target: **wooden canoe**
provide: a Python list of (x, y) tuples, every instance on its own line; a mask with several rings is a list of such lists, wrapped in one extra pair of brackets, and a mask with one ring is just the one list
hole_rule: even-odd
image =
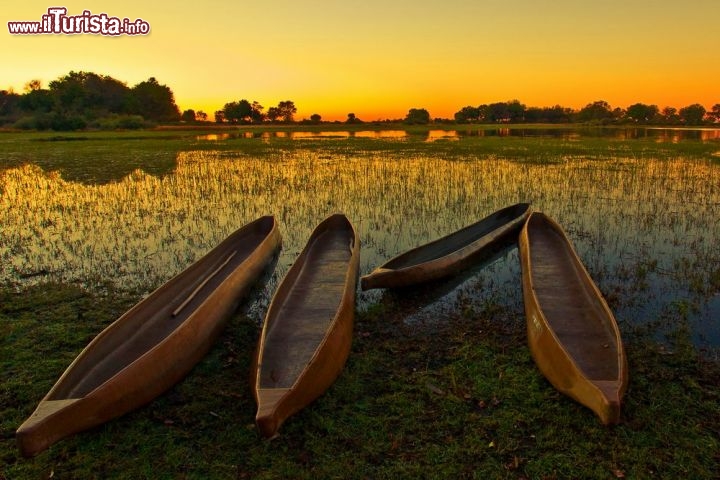
[(361, 278), (362, 291), (377, 288), (399, 288), (439, 279), (456, 273), (469, 265), (477, 254), (501, 240), (519, 232), (530, 213), (530, 204), (520, 203), (502, 209), (479, 221), (453, 233), (412, 249), (395, 257)]
[(562, 228), (545, 214), (535, 212), (530, 216), (520, 235), (519, 243), (521, 260), (523, 293), (530, 350), (538, 367), (555, 388), (594, 411), (605, 425), (619, 422), (621, 401), (627, 387), (628, 379), (627, 362), (618, 326), (614, 317), (600, 291), (590, 277)]
[(98, 425), (147, 403), (183, 378), (207, 352), (240, 302), (272, 261), (281, 244), (281, 237), (274, 217), (261, 217), (236, 231), (203, 257), (160, 287), (116, 320), (91, 341), (67, 369), (39, 404), (36, 410), (17, 430), (16, 437), (20, 451), (25, 456), (35, 455), (64, 437)]
[(323, 221), (312, 234), (306, 246), (280, 284), (269, 306), (257, 347), (253, 369), (253, 392), (257, 405), (256, 423), (263, 437), (273, 437), (286, 419), (306, 406), (325, 392), (338, 377), (348, 357), (351, 345), (360, 250), (359, 238), (353, 226), (344, 215), (336, 214)]

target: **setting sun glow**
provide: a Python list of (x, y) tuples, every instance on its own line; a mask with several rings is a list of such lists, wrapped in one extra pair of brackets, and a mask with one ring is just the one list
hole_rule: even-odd
[(147, 35), (55, 34), (10, 34), (7, 22), (40, 21), (52, 4), (32, 0), (3, 6), (3, 32), (0, 36), (0, 90), (11, 88), (20, 94), (28, 81), (39, 78), (44, 86), (72, 70), (109, 75), (132, 86), (153, 76), (173, 90), (179, 109), (203, 110), (210, 116), (228, 102), (244, 99), (258, 102), (266, 108), (289, 99), (298, 107), (297, 120), (319, 113), (323, 120), (345, 120), (349, 112), (364, 120), (403, 118), (410, 108), (426, 108), (433, 117), (451, 118), (461, 107), (516, 99), (529, 106), (560, 105), (577, 109), (599, 99), (621, 108), (639, 102), (679, 108), (698, 102), (709, 109), (720, 101), (720, 63), (717, 56), (720, 45), (714, 22), (720, 15), (720, 3), (715, 0), (579, 2), (575, 0), (496, 2), (453, 0), (449, 2), (367, 0), (363, 2), (272, 0), (261, 2), (233, 2), (228, 0), (157, 2), (132, 0), (96, 2), (62, 1), (69, 15), (101, 15), (145, 22), (150, 26)]

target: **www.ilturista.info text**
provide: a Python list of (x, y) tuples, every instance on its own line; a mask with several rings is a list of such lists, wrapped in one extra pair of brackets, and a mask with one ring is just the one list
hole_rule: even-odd
[(133, 21), (126, 18), (121, 19), (117, 17), (109, 16), (105, 13), (93, 14), (88, 10), (84, 10), (81, 15), (67, 15), (66, 7), (52, 7), (47, 9), (47, 14), (43, 14), (40, 21), (12, 21), (8, 22), (9, 33), (19, 35), (50, 34), (89, 34), (114, 36), (123, 35), (147, 35), (150, 31), (149, 23), (139, 18)]

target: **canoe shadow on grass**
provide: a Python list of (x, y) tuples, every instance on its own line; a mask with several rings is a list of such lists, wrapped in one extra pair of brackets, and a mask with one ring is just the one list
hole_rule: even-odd
[(272, 296), (279, 282), (278, 273), (276, 269), (282, 249), (278, 249), (260, 276), (245, 296), (241, 300), (234, 314), (248, 317), (261, 328)]
[(508, 255), (511, 251), (517, 248), (517, 239), (513, 237), (504, 240), (470, 257), (468, 266), (458, 273), (442, 279), (435, 280), (412, 286), (383, 290), (377, 303), (405, 312), (414, 312), (418, 310), (440, 302), (454, 291), (474, 277), (485, 268)]

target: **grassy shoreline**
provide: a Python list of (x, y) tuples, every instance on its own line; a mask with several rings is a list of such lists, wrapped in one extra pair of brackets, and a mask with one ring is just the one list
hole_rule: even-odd
[(524, 316), (489, 303), (478, 305), (463, 299), (450, 317), (430, 326), (404, 324), (403, 319), (422, 299), (387, 293), (378, 303), (357, 315), (351, 356), (338, 382), (320, 399), (285, 424), (278, 439), (262, 441), (253, 424), (254, 405), (247, 380), (251, 354), (260, 327), (243, 312), (236, 314), (211, 352), (186, 379), (147, 406), (100, 427), (62, 441), (33, 459), (19, 458), (12, 433), (86, 343), (138, 299), (134, 295), (109, 289), (104, 293), (93, 293), (77, 286), (50, 283), (16, 291), (6, 287), (1, 290), (0, 324), (2, 440), (0, 444), (1, 478), (273, 478), (713, 478), (720, 460), (720, 424), (718, 376), (720, 365), (704, 359), (680, 333), (666, 346), (657, 345), (642, 332), (624, 332), (631, 374), (621, 425), (604, 428), (590, 411), (557, 393), (541, 376), (532, 362), (525, 340)]
[[(295, 139), (287, 137), (273, 137), (271, 142), (256, 138), (243, 138), (244, 133), (258, 135), (289, 131), (318, 133), (327, 130), (324, 126), (244, 126), (160, 130), (60, 132), (26, 132), (8, 131), (0, 132), (0, 146), (4, 151), (0, 164), (0, 171), (33, 163), (48, 171), (59, 171), (66, 180), (99, 183), (118, 180), (139, 168), (151, 175), (162, 176), (176, 169), (178, 152), (190, 151), (239, 151), (244, 154), (262, 156), (283, 151), (315, 150), (333, 154), (346, 154), (353, 151), (385, 153), (405, 152), (431, 155), (438, 158), (492, 157), (531, 163), (552, 163), (564, 158), (586, 158), (591, 160), (615, 156), (630, 158), (695, 158), (720, 163), (720, 141), (657, 141), (653, 138), (611, 138), (589, 136), (581, 139), (546, 136), (512, 137), (490, 136), (464, 136), (461, 142), (444, 139), (429, 142), (426, 135), (437, 126), (397, 126), (406, 130), (408, 136), (405, 141), (350, 137), (341, 139), (323, 138)], [(390, 126), (350, 125), (341, 124), (330, 131), (385, 131)], [(204, 140), (200, 137), (231, 132), (234, 136), (221, 141)], [(510, 128), (576, 128), (576, 126), (514, 125)], [(106, 157), (114, 159), (122, 152), (123, 161), (104, 164), (96, 159)], [(461, 128), (476, 129), (499, 129), (498, 125), (468, 125)], [(442, 125), (437, 129), (457, 130), (459, 125)], [(624, 127), (609, 127), (620, 130)]]

